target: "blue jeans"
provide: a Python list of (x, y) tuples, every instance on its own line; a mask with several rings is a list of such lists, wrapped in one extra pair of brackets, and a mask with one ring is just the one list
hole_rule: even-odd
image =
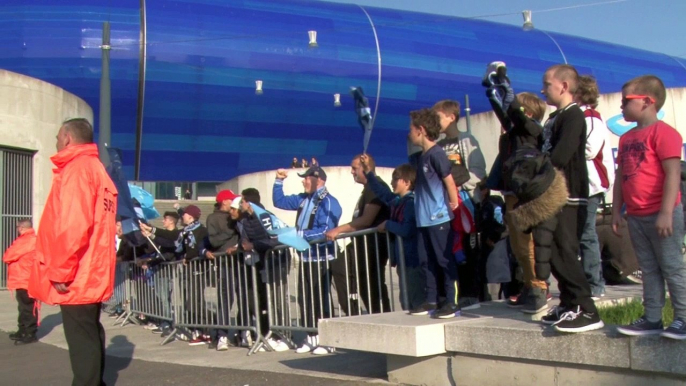
[(655, 322), (661, 320), (662, 312), (665, 302), (665, 282), (667, 283), (667, 287), (674, 310), (674, 318), (680, 318), (686, 321), (686, 261), (681, 252), (681, 246), (684, 234), (684, 226), (682, 204), (674, 208), (673, 217), (673, 235), (662, 239), (658, 234), (655, 225), (658, 213), (646, 216), (628, 216), (629, 231), (639, 265), (642, 271), (644, 304), (647, 321)]
[(605, 282), (602, 273), (601, 255), (596, 228), (596, 214), (603, 194), (599, 194), (589, 197), (587, 209), (588, 215), (581, 235), (580, 244), (580, 252), (584, 271), (591, 289), (592, 296), (598, 296), (605, 293)]

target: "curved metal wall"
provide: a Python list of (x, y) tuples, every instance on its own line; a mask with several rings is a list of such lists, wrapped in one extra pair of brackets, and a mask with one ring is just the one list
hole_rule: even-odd
[[(628, 78), (650, 72), (662, 77), (668, 87), (686, 86), (686, 70), (681, 62), (664, 55), (536, 30), (524, 32), (520, 28), (489, 22), (323, 2), (288, 0), (229, 1), (223, 0), (146, 0), (147, 56), (142, 145), (141, 180), (224, 181), (241, 174), (289, 165), (292, 157), (317, 157), (323, 165), (346, 165), (362, 148), (362, 137), (348, 92), (349, 86), (362, 86), (373, 107), (379, 107), (369, 151), (381, 166), (394, 166), (405, 161), (407, 113), (446, 98), (462, 100), (469, 93), (473, 114), (489, 109), (480, 82), (485, 65), (494, 60), (506, 61), (517, 91), (539, 91), (542, 73), (550, 65), (563, 62), (563, 56), (581, 72), (596, 74), (603, 92), (617, 91)], [(128, 175), (133, 176), (135, 140), (140, 14), (139, 1), (63, 1), (58, 5), (36, 0), (13, 1), (0, 7), (0, 22), (5, 33), (0, 40), (0, 67), (46, 80), (80, 96), (97, 110), (100, 69), (99, 45), (102, 21), (112, 21), (112, 144), (123, 148)], [(307, 30), (317, 30), (319, 48), (308, 49)], [(263, 95), (255, 95), (255, 81), (263, 80)], [(333, 93), (341, 93), (342, 107), (333, 106)]]

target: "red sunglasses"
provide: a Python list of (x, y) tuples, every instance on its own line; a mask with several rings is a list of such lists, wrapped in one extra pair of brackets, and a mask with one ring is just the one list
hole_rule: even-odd
[(623, 97), (621, 101), (623, 107), (624, 106), (631, 100), (638, 99), (645, 99), (647, 98), (651, 103), (655, 103), (655, 99), (653, 97), (646, 95), (636, 95), (632, 94), (624, 97)]

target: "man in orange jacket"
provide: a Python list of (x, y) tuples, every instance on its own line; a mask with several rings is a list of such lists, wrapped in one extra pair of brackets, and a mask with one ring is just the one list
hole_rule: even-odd
[(101, 303), (112, 295), (116, 261), (115, 250), (117, 190), (99, 159), (97, 145), (93, 143), (93, 128), (86, 119), (76, 118), (64, 122), (57, 135), (57, 154), (50, 158), (55, 166), (52, 186), (41, 218), (37, 242), (36, 262), (29, 281), (29, 294), (40, 302), (60, 305), (74, 378), (72, 385), (101, 385), (105, 360), (105, 333), (100, 321)]
[(7, 289), (16, 291), (16, 299), (18, 303), (18, 331), (9, 335), (10, 339), (14, 340), (16, 344), (25, 344), (37, 342), (36, 331), (37, 333), (37, 319), (33, 311), (35, 301), (28, 294), (28, 283), (31, 270), (35, 260), (36, 248), (36, 236), (31, 219), (25, 219), (17, 222), (16, 225), (18, 236), (7, 250), (3, 256), (3, 260), (8, 266), (8, 272)]

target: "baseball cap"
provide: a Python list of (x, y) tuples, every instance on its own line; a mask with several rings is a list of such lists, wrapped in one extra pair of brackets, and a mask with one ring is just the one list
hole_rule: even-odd
[(191, 215), (196, 220), (198, 220), (201, 216), (201, 209), (194, 205), (190, 205), (184, 208), (184, 213), (187, 214)]
[(313, 176), (311, 177), (316, 177), (322, 180), (326, 181), (327, 177), (326, 174), (322, 168), (321, 168), (317, 165), (316, 165), (307, 169), (304, 173), (300, 174), (297, 175), (303, 178)]
[(216, 197), (216, 203), (220, 203), (226, 200), (234, 200), (234, 199), (239, 196), (232, 191), (228, 189), (226, 190), (219, 191)]
[(237, 196), (237, 197), (233, 199), (231, 204), (231, 208), (238, 209), (240, 209), (240, 204), (242, 200), (242, 196)]

